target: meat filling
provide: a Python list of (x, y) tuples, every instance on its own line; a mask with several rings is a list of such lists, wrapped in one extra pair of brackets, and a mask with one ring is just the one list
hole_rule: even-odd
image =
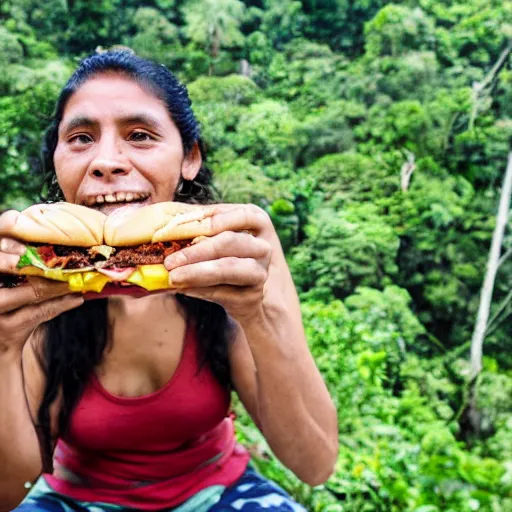
[(102, 267), (106, 269), (113, 268), (122, 268), (140, 265), (155, 264), (161, 264), (167, 256), (189, 245), (189, 241), (175, 241), (171, 242), (165, 242), (149, 243), (138, 246), (131, 247), (117, 248), (115, 253), (110, 257)]
[(42, 245), (36, 246), (39, 255), (48, 268), (69, 269), (76, 269), (95, 266), (107, 269), (114, 268), (122, 268), (140, 265), (155, 264), (161, 264), (168, 255), (190, 245), (190, 241), (172, 241), (168, 242), (147, 243), (138, 246), (128, 247), (122, 247), (114, 249), (114, 253), (107, 259), (100, 253), (96, 250), (92, 249), (59, 245)]

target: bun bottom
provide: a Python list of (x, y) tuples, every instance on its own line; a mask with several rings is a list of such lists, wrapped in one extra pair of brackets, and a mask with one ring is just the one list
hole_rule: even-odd
[(82, 272), (64, 272), (60, 270), (53, 269), (49, 270), (43, 270), (33, 266), (24, 267), (20, 270), (20, 274), (30, 276), (37, 276), (56, 281), (67, 282), (71, 292), (87, 294), (88, 298), (93, 294), (100, 294), (106, 289), (102, 296), (119, 295), (129, 294), (134, 295), (138, 293), (145, 295), (149, 292), (162, 291), (174, 288), (169, 283), (169, 274), (166, 268), (161, 263), (156, 265), (142, 265), (136, 268), (130, 276), (121, 283), (113, 282), (112, 278), (95, 270), (90, 270)]
[(85, 292), (83, 296), (85, 300), (91, 300), (111, 297), (112, 296), (129, 296), (135, 298), (141, 298), (150, 295), (168, 292), (170, 288), (149, 291), (137, 285), (118, 285), (114, 283), (108, 283), (101, 292)]

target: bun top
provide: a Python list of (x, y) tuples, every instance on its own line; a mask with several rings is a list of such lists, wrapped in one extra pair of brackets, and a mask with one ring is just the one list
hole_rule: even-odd
[(104, 243), (113, 246), (130, 246), (144, 243), (166, 241), (191, 239), (203, 235), (208, 235), (211, 231), (201, 221), (207, 217), (208, 207), (201, 205), (194, 205), (176, 202), (162, 202), (136, 209), (124, 210), (117, 210), (108, 216), (104, 228)]
[(105, 244), (112, 246), (132, 246), (150, 242), (159, 242), (177, 240), (187, 240), (202, 236), (212, 236), (210, 217), (212, 206), (196, 205), (174, 202), (164, 202), (134, 209), (122, 209), (116, 210), (108, 216), (94, 209), (70, 203), (58, 203), (34, 205), (21, 212), (12, 211), (3, 215), (0, 235), (12, 237), (28, 243), (32, 242), (84, 247)]
[(103, 244), (103, 228), (107, 217), (102, 213), (87, 207), (69, 203), (59, 202), (60, 203), (42, 204), (33, 205), (21, 212), (10, 226), (5, 235), (27, 242), (45, 243), (85, 247)]

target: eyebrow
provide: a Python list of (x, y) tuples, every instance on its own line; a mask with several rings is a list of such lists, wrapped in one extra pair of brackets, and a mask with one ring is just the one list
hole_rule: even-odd
[[(156, 118), (144, 113), (137, 113), (116, 118), (120, 125), (124, 125), (141, 124), (149, 127), (157, 131), (163, 131), (163, 126)], [(88, 127), (92, 128), (97, 126), (99, 124), (97, 121), (86, 116), (79, 115), (70, 120), (63, 129), (62, 133), (68, 133), (73, 130), (80, 127)]]

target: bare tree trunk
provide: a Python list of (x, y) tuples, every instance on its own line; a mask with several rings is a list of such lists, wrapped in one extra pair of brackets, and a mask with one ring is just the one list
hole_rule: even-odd
[(499, 266), (500, 256), (504, 233), (508, 222), (510, 206), (510, 200), (512, 193), (512, 152), (510, 152), (508, 158), (508, 163), (502, 187), (499, 207), (488, 260), (486, 273), (481, 293), (480, 302), (475, 326), (471, 343), (471, 372), (472, 380), (475, 381), (476, 376), (480, 373), (482, 365), (482, 348), (488, 321), (496, 274)]
[(407, 192), (410, 182), (412, 175), (416, 168), (415, 157), (414, 153), (407, 151), (407, 161), (402, 165), (400, 173), (401, 177), (401, 188), (402, 192)]

